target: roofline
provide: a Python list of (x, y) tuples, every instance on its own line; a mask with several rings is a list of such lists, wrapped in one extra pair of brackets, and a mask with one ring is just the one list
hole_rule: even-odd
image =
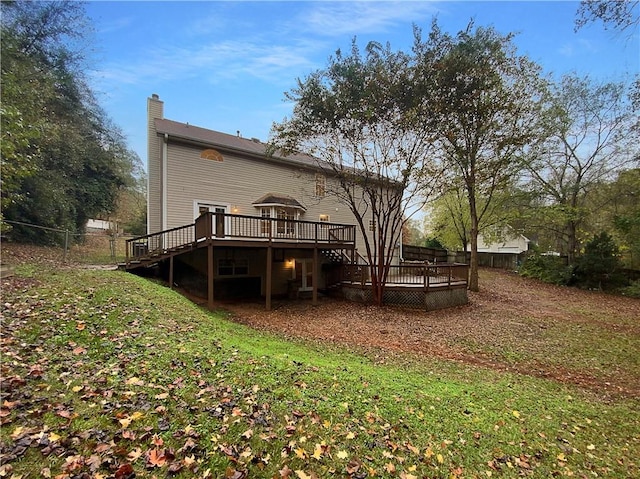
[[(249, 150), (237, 148), (219, 143), (196, 139), (189, 137), (166, 132), (161, 130), (156, 130), (156, 135), (163, 137), (166, 135), (167, 138), (176, 140), (180, 143), (201, 146), (214, 146), (221, 150), (231, 153), (239, 153), (261, 160), (273, 160), (288, 165), (315, 171), (325, 172), (328, 170), (318, 165), (307, 164), (297, 161), (288, 159), (278, 155), (258, 154)], [(313, 158), (317, 161), (321, 161), (311, 156), (309, 158)], [(260, 142), (261, 144), (266, 146), (264, 143)]]
[[(317, 163), (316, 165), (290, 159), (285, 156), (263, 153), (265, 154), (259, 154), (246, 149), (238, 148), (210, 141), (203, 140), (167, 132), (168, 131), (156, 129), (157, 136), (165, 136), (169, 139), (172, 138), (184, 144), (188, 144), (209, 147), (214, 146), (221, 150), (232, 153), (240, 153), (255, 159), (262, 160), (269, 160), (281, 163), (281, 164), (311, 171), (319, 172), (328, 175), (339, 177), (340, 173), (335, 170), (329, 163), (308, 154), (301, 152), (297, 153), (306, 156)], [(173, 122), (185, 126), (189, 124), (163, 118), (159, 118), (158, 120)], [(402, 185), (398, 184), (394, 185), (395, 181), (389, 180), (391, 185), (401, 189)], [(210, 130), (206, 128), (198, 127), (207, 130), (229, 136), (233, 136), (226, 133)], [(262, 142), (258, 142), (266, 148), (268, 145)], [(366, 175), (359, 175), (355, 172), (356, 176), (365, 177)], [(325, 163), (328, 165), (324, 167), (320, 163)], [(244, 140), (251, 141), (249, 139)]]
[(264, 203), (252, 203), (252, 206), (257, 207), (281, 207), (295, 209), (299, 209), (305, 211), (306, 211), (306, 207), (299, 205), (290, 205), (283, 203), (271, 202), (268, 202)]

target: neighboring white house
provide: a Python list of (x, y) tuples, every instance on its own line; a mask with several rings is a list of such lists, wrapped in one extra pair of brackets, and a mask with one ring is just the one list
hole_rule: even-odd
[[(519, 254), (528, 251), (530, 240), (522, 234), (517, 233), (510, 228), (506, 228), (500, 239), (496, 240), (487, 239), (481, 234), (478, 235), (478, 252), (491, 253), (504, 253)], [(467, 248), (470, 249), (470, 243)]]
[(112, 231), (118, 228), (117, 227), (116, 223), (106, 220), (98, 219), (89, 219), (86, 225), (87, 231), (96, 232), (101, 232)]
[[(522, 234), (518, 233), (510, 226), (505, 226), (501, 233), (487, 237), (481, 234), (478, 235), (478, 258), (480, 266), (485, 266), (508, 269), (516, 269), (518, 265), (529, 248), (530, 240)], [(471, 247), (469, 243), (466, 250), (470, 250)]]

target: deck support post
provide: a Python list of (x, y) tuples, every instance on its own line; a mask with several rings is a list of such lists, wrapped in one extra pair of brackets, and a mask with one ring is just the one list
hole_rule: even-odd
[(272, 281), (272, 257), (273, 253), (271, 244), (267, 247), (266, 270), (266, 286), (265, 290), (266, 302), (266, 310), (271, 310)]
[(318, 302), (318, 269), (319, 271), (318, 264), (318, 250), (317, 245), (314, 249), (313, 255), (312, 278), (312, 304), (317, 306)]
[(214, 298), (214, 253), (213, 244), (210, 239), (207, 248), (207, 257), (208, 266), (207, 271), (208, 301), (207, 303), (209, 308), (213, 308)]
[(170, 289), (173, 289), (174, 279), (174, 256), (169, 257), (169, 285)]

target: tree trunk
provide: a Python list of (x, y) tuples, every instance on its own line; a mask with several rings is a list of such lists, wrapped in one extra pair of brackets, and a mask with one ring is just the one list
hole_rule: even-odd
[(573, 265), (575, 261), (576, 256), (578, 247), (577, 244), (577, 229), (576, 222), (572, 220), (568, 222), (567, 232), (568, 252), (567, 250), (568, 260), (568, 264)]
[(472, 190), (469, 194), (471, 224), (470, 239), (471, 250), (470, 261), (469, 286), (469, 290), (475, 292), (479, 291), (478, 264), (478, 222), (475, 198)]

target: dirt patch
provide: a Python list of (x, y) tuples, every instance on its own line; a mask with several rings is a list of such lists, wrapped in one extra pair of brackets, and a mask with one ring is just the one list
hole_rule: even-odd
[[(265, 311), (263, 303), (233, 303), (224, 305), (235, 321), (257, 328), (289, 336), (378, 349), (392, 354), (403, 353), (449, 359), (496, 369), (552, 379), (581, 386), (607, 396), (640, 397), (640, 379), (635, 371), (601, 371), (597, 374), (587, 368), (566, 367), (561, 364), (562, 352), (550, 340), (547, 330), (562, 328), (592, 328), (625, 334), (640, 339), (639, 300), (545, 284), (510, 273), (492, 270), (482, 272), (480, 293), (469, 293), (470, 303), (466, 306), (431, 312), (393, 307), (376, 307), (324, 298), (314, 307), (309, 301), (275, 302), (273, 311)], [(546, 350), (553, 351), (556, 357), (546, 358)]]

